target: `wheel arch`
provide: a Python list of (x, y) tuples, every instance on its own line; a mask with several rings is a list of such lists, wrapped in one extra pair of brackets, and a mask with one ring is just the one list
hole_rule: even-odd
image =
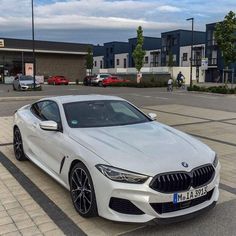
[(77, 159), (75, 159), (75, 161), (74, 159), (70, 165), (68, 176), (68, 184), (70, 180), (70, 178), (71, 172), (73, 168), (77, 163), (81, 163), (86, 166), (81, 160)]

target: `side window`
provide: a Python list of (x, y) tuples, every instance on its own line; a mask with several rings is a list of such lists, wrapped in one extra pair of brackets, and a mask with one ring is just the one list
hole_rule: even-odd
[(54, 102), (49, 101), (45, 101), (42, 106), (41, 111), (41, 116), (43, 119), (44, 120), (50, 120), (54, 121), (58, 123), (60, 122), (60, 114), (57, 104)]
[(41, 108), (43, 104), (43, 102), (36, 102), (38, 103), (34, 103), (31, 107), (31, 111), (34, 115), (40, 119), (42, 119), (41, 116)]
[(31, 108), (31, 112), (40, 119), (43, 120), (51, 120), (56, 122), (60, 122), (60, 114), (59, 109), (56, 103), (51, 101), (44, 101), (40, 102), (33, 104)]

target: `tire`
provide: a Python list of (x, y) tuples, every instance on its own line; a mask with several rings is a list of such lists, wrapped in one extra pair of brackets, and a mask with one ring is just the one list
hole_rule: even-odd
[(13, 83), (13, 90), (16, 91), (16, 89)]
[(27, 160), (27, 159), (24, 152), (23, 145), (22, 137), (20, 131), (18, 127), (17, 126), (14, 130), (13, 138), (13, 142), (15, 158), (19, 161), (22, 161)]
[(99, 81), (98, 84), (99, 87), (102, 87), (103, 86), (102, 81)]
[[(72, 200), (74, 207), (79, 214), (83, 217), (88, 218), (98, 216), (96, 199), (92, 179), (88, 170), (84, 164), (82, 163), (77, 163), (73, 168), (71, 171), (70, 176), (69, 183), (70, 181), (70, 192)], [(82, 190), (80, 189), (78, 188), (82, 188)]]
[(53, 83), (54, 87), (56, 84), (55, 80)]

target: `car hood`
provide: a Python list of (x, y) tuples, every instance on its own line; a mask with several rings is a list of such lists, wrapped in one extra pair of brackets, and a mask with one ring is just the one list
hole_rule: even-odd
[[(34, 82), (33, 80), (22, 80), (21, 79), (20, 84), (30, 85), (34, 84)], [(37, 81), (35, 81), (36, 84), (39, 84), (39, 82)]]
[[(148, 175), (153, 176), (159, 173), (179, 170), (182, 171), (189, 171), (198, 166), (213, 162), (215, 153), (210, 148), (199, 141), (186, 134), (164, 125), (157, 122), (148, 122), (146, 123), (122, 126), (95, 128), (88, 128), (72, 129), (69, 135), (74, 140), (95, 153), (112, 166)], [(189, 166), (186, 168), (182, 166), (181, 162), (187, 162)]]

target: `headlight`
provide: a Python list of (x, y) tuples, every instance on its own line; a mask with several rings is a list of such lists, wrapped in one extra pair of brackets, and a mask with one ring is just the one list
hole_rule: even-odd
[(136, 173), (131, 172), (117, 168), (109, 166), (103, 165), (96, 165), (97, 169), (105, 176), (110, 179), (114, 181), (126, 183), (142, 184), (143, 183), (150, 177)]
[(218, 155), (216, 153), (215, 156), (213, 163), (213, 166), (216, 168), (218, 164), (219, 160), (218, 159)]

